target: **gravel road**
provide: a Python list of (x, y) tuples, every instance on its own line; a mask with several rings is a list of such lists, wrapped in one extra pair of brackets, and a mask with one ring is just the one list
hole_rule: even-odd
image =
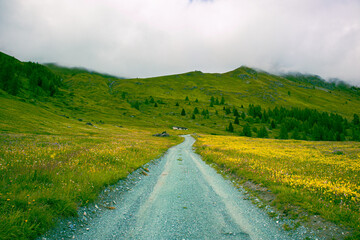
[[(90, 217), (86, 213), (90, 209), (85, 210), (84, 215), (88, 222), (81, 227), (75, 224), (69, 227), (67, 232), (61, 232), (66, 236), (75, 239), (219, 239), (298, 239), (294, 235), (290, 237), (287, 232), (283, 231), (279, 223), (272, 219), (262, 210), (253, 205), (242, 192), (235, 188), (231, 182), (226, 180), (213, 169), (202, 161), (200, 156), (194, 153), (192, 146), (196, 139), (187, 134), (183, 143), (169, 149), (167, 153), (157, 163), (150, 166), (150, 171), (147, 176), (137, 174), (135, 183), (125, 191), (120, 191), (113, 196), (114, 209), (101, 205), (95, 205), (95, 210), (99, 210), (95, 217)], [(59, 238), (60, 234), (56, 234), (44, 236), (43, 239)]]

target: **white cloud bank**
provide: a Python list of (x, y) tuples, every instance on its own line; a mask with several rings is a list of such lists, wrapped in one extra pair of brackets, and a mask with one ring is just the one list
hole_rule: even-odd
[(0, 50), (26, 61), (53, 62), (68, 66), (82, 66), (99, 71), (127, 77), (147, 77), (198, 70), (206, 72), (226, 72), (242, 65), (259, 68), (270, 72), (285, 71), (297, 71), (318, 74), (324, 77), (337, 77), (360, 86), (360, 0), (215, 0), (211, 1), (163, 0), (101, 0), (0, 0)]

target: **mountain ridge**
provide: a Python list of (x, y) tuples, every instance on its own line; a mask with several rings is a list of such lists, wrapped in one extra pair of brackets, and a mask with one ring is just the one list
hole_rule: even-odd
[[(12, 106), (19, 106), (25, 103), (42, 109), (58, 116), (68, 116), (73, 119), (85, 119), (96, 124), (105, 122), (109, 124), (118, 125), (157, 127), (170, 128), (174, 125), (183, 125), (200, 132), (219, 134), (234, 134), (227, 131), (229, 122), (235, 123), (233, 111), (246, 114), (244, 118), (240, 120), (234, 132), (241, 135), (241, 130), (248, 122), (256, 128), (267, 127), (271, 137), (278, 136), (280, 129), (269, 129), (268, 125), (249, 115), (250, 105), (261, 106), (262, 111), (276, 107), (310, 109), (331, 114), (338, 114), (351, 122), (357, 109), (360, 109), (360, 97), (358, 88), (329, 83), (315, 75), (293, 75), (279, 76), (244, 66), (222, 74), (197, 71), (150, 78), (140, 78), (124, 79), (80, 68), (67, 68), (49, 64), (45, 65), (30, 63), (24, 63), (8, 56), (2, 58), (2, 64), (14, 65), (12, 82), (18, 80), (16, 94), (10, 92), (3, 88), (1, 97), (13, 102)], [(4, 106), (3, 111), (7, 117), (20, 118)], [(16, 130), (8, 124), (2, 123), (10, 131)], [(226, 99), (224, 104), (216, 104), (222, 98)], [(203, 114), (194, 113), (196, 108)], [(182, 108), (185, 112), (185, 116), (181, 116)], [(344, 136), (352, 134), (350, 129)], [(4, 115), (3, 123), (7, 119)]]

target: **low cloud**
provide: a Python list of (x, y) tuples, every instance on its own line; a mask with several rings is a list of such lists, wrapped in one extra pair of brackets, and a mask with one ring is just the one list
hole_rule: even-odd
[(140, 0), (129, 1), (119, 0), (106, 0), (102, 1), (90, 0), (14, 0), (0, 2), (0, 50), (26, 61), (53, 62), (68, 66), (82, 66), (99, 71), (127, 77), (148, 77), (197, 70), (208, 72), (226, 72), (243, 65), (259, 68), (271, 72), (296, 71), (318, 74), (326, 78), (336, 77), (360, 86), (360, 71), (358, 65), (360, 61), (360, 2), (356, 0), (347, 0), (343, 1), (327, 0), (312, 1), (308, 0), (296, 1), (256, 0), (255, 1), (233, 0), (196, 1), (180, 0), (169, 1), (163, 0), (152, 1)]

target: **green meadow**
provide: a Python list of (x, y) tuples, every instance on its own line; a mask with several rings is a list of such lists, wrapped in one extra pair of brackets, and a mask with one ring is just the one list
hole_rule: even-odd
[[(261, 138), (290, 138), (306, 140), (360, 141), (360, 128), (358, 116), (360, 107), (360, 92), (358, 88), (323, 81), (316, 76), (298, 75), (279, 76), (245, 67), (221, 74), (210, 74), (197, 71), (174, 75), (142, 79), (125, 79), (77, 68), (65, 68), (51, 64), (45, 65), (21, 62), (11, 57), (1, 53), (0, 90), (0, 239), (33, 239), (45, 232), (54, 225), (59, 218), (76, 215), (77, 207), (96, 200), (97, 194), (105, 187), (115, 183), (148, 162), (159, 157), (170, 147), (183, 141), (178, 135), (191, 133), (227, 136), (250, 136), (254, 139)], [(151, 136), (164, 131), (170, 132), (171, 138), (162, 138)], [(185, 131), (172, 130), (173, 125), (190, 129)]]

